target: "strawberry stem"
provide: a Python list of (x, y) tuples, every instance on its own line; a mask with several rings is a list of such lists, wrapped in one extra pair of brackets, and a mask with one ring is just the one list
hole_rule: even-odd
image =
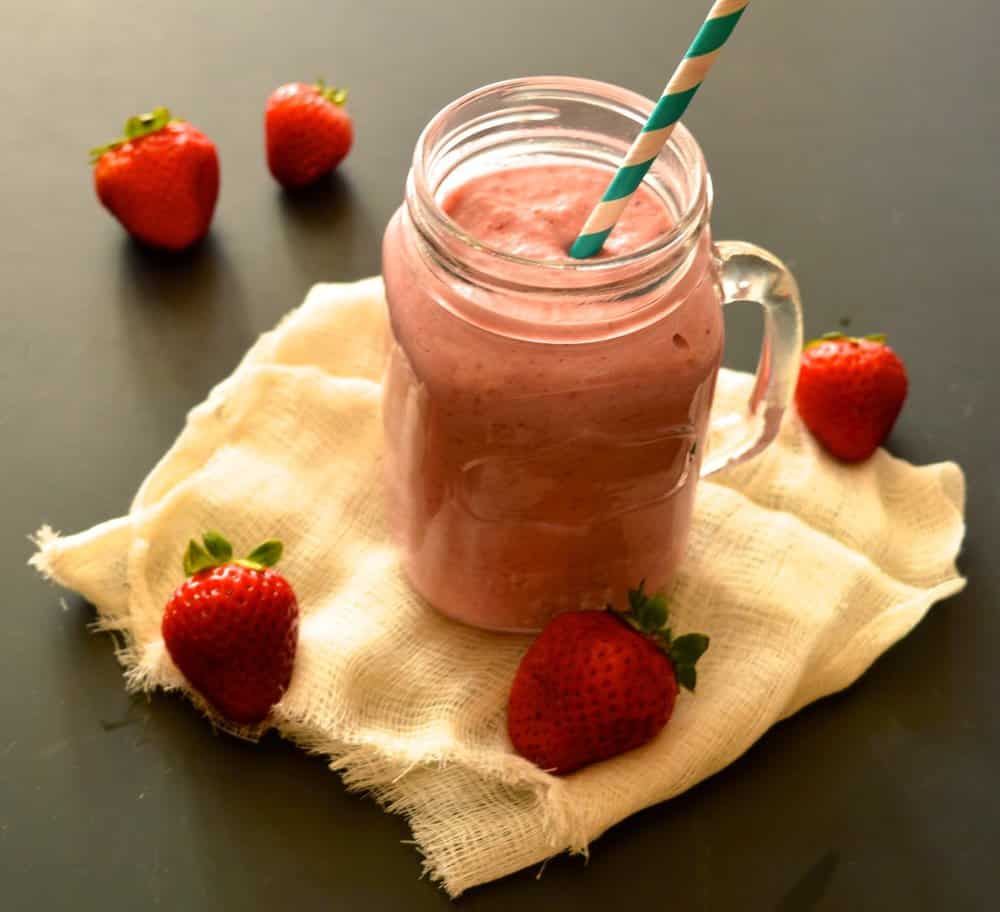
[(317, 78), (316, 82), (314, 86), (317, 92), (329, 102), (338, 106), (342, 106), (346, 103), (348, 95), (348, 90), (330, 86), (321, 78)]
[(192, 538), (184, 555), (183, 564), (185, 576), (192, 576), (202, 571), (220, 565), (218, 561), (196, 541)]
[(846, 341), (858, 344), (863, 341), (866, 341), (879, 344), (885, 344), (887, 340), (886, 334), (882, 333), (869, 334), (862, 337), (854, 337), (848, 336), (839, 331), (831, 331), (823, 334), (819, 337), (811, 340), (804, 345), (804, 352), (830, 341)]
[(274, 539), (266, 541), (257, 547), (245, 558), (233, 560), (233, 548), (230, 543), (221, 533), (214, 531), (206, 531), (202, 537), (201, 543), (193, 539), (189, 542), (183, 558), (183, 568), (186, 576), (191, 576), (204, 570), (232, 563), (253, 570), (262, 571), (276, 564), (282, 556), (283, 546), (281, 542)]
[(203, 536), (203, 543), (208, 553), (218, 560), (224, 562), (232, 558), (233, 550), (231, 544), (220, 533), (212, 531), (206, 531)]
[(247, 556), (246, 560), (255, 563), (268, 567), (273, 566), (280, 560), (283, 552), (283, 546), (280, 541), (272, 539), (265, 542), (258, 546)]
[(666, 596), (662, 591), (650, 596), (645, 591), (645, 580), (642, 580), (637, 588), (628, 591), (629, 609), (624, 612), (616, 612), (610, 605), (608, 609), (637, 632), (654, 641), (659, 648), (665, 652), (673, 666), (678, 684), (693, 692), (697, 683), (696, 663), (709, 647), (710, 640), (708, 636), (697, 633), (687, 634), (674, 639), (669, 624), (669, 608)]
[(150, 112), (130, 117), (125, 123), (122, 136), (105, 145), (91, 149), (89, 153), (91, 164), (95, 163), (107, 152), (120, 147), (126, 143), (147, 136), (164, 128), (173, 121), (170, 111), (165, 107), (160, 106)]

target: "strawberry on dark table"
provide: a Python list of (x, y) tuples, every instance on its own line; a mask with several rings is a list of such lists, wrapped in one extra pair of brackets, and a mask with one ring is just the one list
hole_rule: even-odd
[(219, 192), (220, 170), (215, 144), (206, 136), (186, 121), (174, 119), (166, 108), (159, 107), (150, 113), (128, 118), (123, 136), (109, 144), (91, 151), (96, 192), (101, 202), (138, 241), (170, 251), (179, 251), (191, 246), (205, 236), (210, 226)]
[(299, 612), (295, 593), (283, 575), (270, 568), (281, 558), (281, 542), (269, 541), (256, 548), (246, 559), (233, 560), (231, 546), (219, 533), (207, 532), (201, 544), (191, 540), (184, 558), (184, 572), (189, 578), (176, 589), (169, 600), (162, 621), (162, 633), (169, 655), (191, 685), (220, 713), (234, 723), (248, 725), (262, 722), (290, 684), (297, 645)]
[(674, 639), (669, 628), (667, 603), (663, 594), (647, 595), (643, 585), (629, 593), (629, 611), (576, 611), (557, 615), (531, 645), (517, 669), (508, 704), (508, 732), (515, 750), (538, 766), (560, 775), (637, 747), (651, 740), (670, 720), (680, 685), (693, 691), (696, 683), (695, 665), (710, 643), (703, 634), (690, 634)]
[(267, 101), (265, 116), (265, 134), (268, 166), (274, 178), (286, 188), (293, 189), (308, 185), (334, 170), (351, 150), (354, 132), (352, 119), (345, 109), (347, 91), (326, 86), (321, 79), (314, 85), (297, 82), (284, 85), (275, 90)]

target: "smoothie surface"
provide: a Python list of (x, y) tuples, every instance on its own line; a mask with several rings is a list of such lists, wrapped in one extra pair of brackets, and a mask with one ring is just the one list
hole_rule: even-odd
[[(568, 250), (595, 203), (599, 200), (613, 174), (612, 170), (583, 164), (552, 162), (541, 164), (506, 167), (474, 175), (446, 192), (441, 202), (444, 211), (473, 237), (502, 252), (534, 260), (553, 262), (570, 260)], [(670, 215), (664, 203), (651, 188), (643, 185), (633, 196), (597, 258), (616, 257), (638, 250), (668, 232), (671, 226)]]

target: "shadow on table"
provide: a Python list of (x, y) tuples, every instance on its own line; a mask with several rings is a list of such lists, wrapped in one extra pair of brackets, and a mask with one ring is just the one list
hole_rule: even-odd
[(381, 232), (377, 230), (364, 202), (349, 179), (339, 172), (335, 172), (300, 190), (276, 190), (282, 230), (285, 237), (287, 252), (304, 272), (318, 281), (329, 280), (341, 281), (358, 278), (379, 272)]
[(226, 260), (222, 246), (214, 233), (210, 232), (204, 239), (185, 251), (174, 253), (147, 246), (130, 237), (123, 237), (121, 262), (123, 285), (131, 291), (134, 300), (183, 310), (210, 307), (220, 279), (226, 268)]
[(130, 388), (115, 408), (141, 410), (145, 421), (156, 426), (159, 444), (164, 445), (173, 437), (187, 410), (233, 369), (257, 336), (252, 315), (253, 302), (248, 296), (244, 279), (233, 265), (223, 239), (212, 233), (191, 249), (176, 255), (154, 250), (130, 240), (123, 241), (117, 290), (117, 320), (109, 326), (103, 344), (113, 345), (131, 365), (126, 373)]
[(283, 216), (307, 229), (333, 229), (351, 220), (351, 205), (354, 195), (351, 185), (339, 172), (334, 172), (321, 178), (314, 183), (302, 188), (277, 190), (279, 201)]
[(775, 912), (806, 912), (815, 908), (825, 896), (832, 882), (834, 874), (839, 863), (839, 853), (831, 851), (825, 854), (801, 876), (775, 907)]

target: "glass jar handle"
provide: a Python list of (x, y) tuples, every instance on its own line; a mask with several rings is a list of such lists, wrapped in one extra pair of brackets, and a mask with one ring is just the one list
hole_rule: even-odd
[(702, 477), (755, 456), (768, 446), (777, 434), (783, 414), (794, 392), (802, 343), (802, 314), (798, 286), (791, 272), (777, 257), (760, 247), (740, 241), (723, 241), (716, 244), (724, 304), (749, 301), (758, 303), (763, 310), (764, 332), (754, 384), (747, 406), (741, 411), (720, 416), (712, 414), (710, 431), (725, 441), (707, 451), (701, 472)]

